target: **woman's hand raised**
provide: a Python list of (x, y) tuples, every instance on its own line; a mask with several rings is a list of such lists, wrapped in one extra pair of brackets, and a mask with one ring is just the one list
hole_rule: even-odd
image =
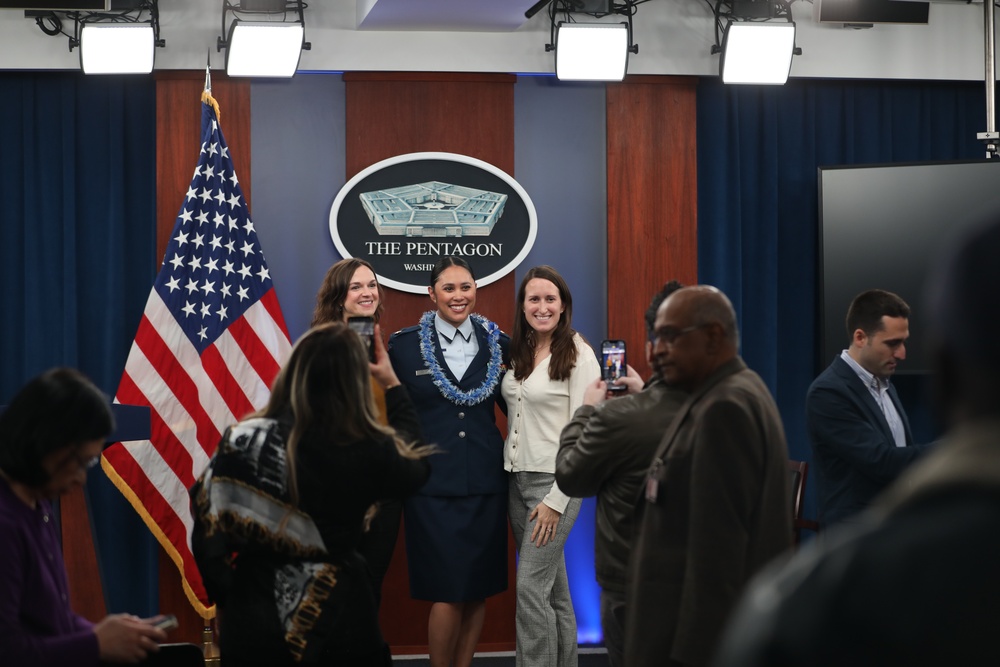
[(382, 336), (380, 325), (376, 324), (373, 343), (375, 347), (375, 362), (369, 364), (371, 374), (382, 386), (386, 390), (393, 388), (401, 384), (392, 366), (388, 356), (387, 349)]

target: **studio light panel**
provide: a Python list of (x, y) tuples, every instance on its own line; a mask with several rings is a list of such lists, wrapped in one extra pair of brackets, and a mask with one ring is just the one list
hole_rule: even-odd
[(80, 54), (82, 71), (86, 74), (110, 74), (149, 73), (153, 70), (154, 58), (154, 30), (150, 24), (134, 24), (96, 23), (83, 25), (80, 35)]
[(795, 24), (787, 22), (733, 22), (728, 25), (724, 36), (721, 63), (721, 74), (724, 83), (765, 84), (783, 84), (788, 80), (795, 41)]
[(629, 43), (628, 26), (623, 23), (612, 24), (590, 23), (562, 23), (557, 27), (556, 46), (556, 76), (561, 80), (621, 81), (624, 77), (627, 67)]
[(304, 26), (300, 23), (255, 23), (236, 20), (231, 27), (227, 46), (226, 69), (228, 76), (293, 77), (297, 69), (304, 40)]

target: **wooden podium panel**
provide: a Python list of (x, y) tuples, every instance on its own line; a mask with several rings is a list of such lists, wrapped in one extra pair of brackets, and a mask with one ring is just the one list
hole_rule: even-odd
[(85, 487), (77, 487), (60, 498), (59, 505), (61, 535), (70, 597), (70, 607), (78, 614), (92, 622), (98, 622), (107, 615), (105, 599), (89, 513)]
[[(676, 279), (687, 285), (697, 283), (697, 217), (696, 78), (653, 76), (629, 76), (621, 84), (608, 84), (607, 92), (608, 293), (616, 296), (609, 300), (608, 331), (623, 332), (629, 349), (643, 350), (647, 339), (642, 316), (651, 298), (667, 280)], [(631, 354), (629, 361), (644, 378), (650, 371), (643, 354)]]

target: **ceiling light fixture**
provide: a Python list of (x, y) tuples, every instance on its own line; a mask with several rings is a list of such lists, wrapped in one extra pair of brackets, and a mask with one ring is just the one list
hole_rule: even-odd
[(594, 80), (621, 81), (626, 75), (629, 49), (629, 32), (627, 23), (606, 24), (602, 23), (570, 23), (560, 22), (556, 30), (556, 75), (559, 80)]
[[(68, 37), (70, 51), (79, 46), (81, 67), (85, 74), (135, 74), (150, 73), (153, 69), (155, 48), (165, 46), (165, 40), (159, 38), (159, 24), (158, 0), (108, 0), (106, 11), (59, 11), (53, 10), (25, 12), (25, 16), (34, 18), (37, 26), (49, 36), (63, 35)], [(63, 21), (73, 21), (72, 35), (63, 30)]]
[(795, 24), (792, 20), (790, 5), (782, 0), (733, 0), (729, 2), (721, 0), (715, 4), (716, 43), (712, 48), (712, 54), (721, 53), (720, 72), (724, 83), (743, 84), (784, 84), (789, 76), (793, 55), (801, 55), (801, 49), (795, 46)]
[[(258, 77), (292, 77), (297, 70), (302, 50), (310, 50), (311, 44), (305, 41), (304, 1), (298, 0), (244, 0), (234, 3), (229, 0), (223, 0), (223, 32), (227, 38), (218, 37), (217, 50), (226, 49), (226, 73), (235, 77), (253, 76)], [(227, 16), (230, 12), (234, 17), (227, 31)], [(259, 20), (249, 21), (248, 16)]]
[(155, 44), (156, 40), (153, 27), (148, 24), (94, 23), (84, 23), (80, 31), (80, 57), (82, 70), (86, 74), (150, 73), (153, 69)]
[[(632, 43), (632, 17), (636, 10), (636, 5), (645, 0), (542, 0), (526, 12), (528, 19), (548, 4), (550, 23), (550, 43), (545, 45), (546, 52), (555, 51), (555, 70), (558, 80), (622, 81), (627, 71), (629, 53), (638, 53), (638, 45)], [(626, 21), (600, 21), (606, 17), (626, 16)], [(577, 22), (578, 15), (586, 15), (596, 20), (589, 22)]]

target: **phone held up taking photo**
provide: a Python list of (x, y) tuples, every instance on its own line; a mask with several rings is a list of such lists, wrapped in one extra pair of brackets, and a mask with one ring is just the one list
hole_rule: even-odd
[(623, 392), (628, 389), (625, 384), (614, 385), (614, 381), (627, 375), (626, 345), (624, 340), (604, 340), (601, 345), (601, 377), (607, 384), (607, 390), (615, 392)]
[(371, 362), (375, 363), (375, 346), (374, 341), (375, 329), (374, 331), (375, 323), (373, 318), (364, 316), (353, 316), (348, 318), (348, 326), (360, 336), (365, 346), (368, 353), (368, 357)]

